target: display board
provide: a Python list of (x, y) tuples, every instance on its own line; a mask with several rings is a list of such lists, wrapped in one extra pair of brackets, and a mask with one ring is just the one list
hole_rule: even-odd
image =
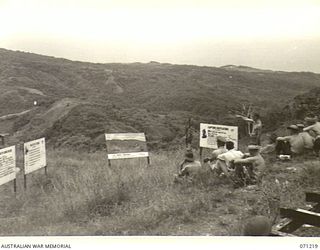
[(16, 151), (15, 146), (11, 146), (11, 147), (4, 148), (0, 150), (0, 185), (1, 185), (16, 179)]
[(116, 133), (112, 134), (105, 134), (105, 137), (107, 146), (108, 160), (121, 159), (135, 158), (144, 157), (149, 157), (149, 154), (147, 148), (146, 142), (146, 138), (144, 133)]
[(45, 138), (40, 138), (42, 139), (39, 139), (24, 143), (24, 174), (28, 174), (42, 168), (46, 167), (46, 155)]
[(227, 141), (231, 141), (234, 142), (234, 148), (238, 150), (238, 127), (234, 126), (219, 125), (211, 124), (200, 123), (200, 147), (204, 148), (208, 148), (217, 149), (217, 136), (219, 136), (224, 137)]

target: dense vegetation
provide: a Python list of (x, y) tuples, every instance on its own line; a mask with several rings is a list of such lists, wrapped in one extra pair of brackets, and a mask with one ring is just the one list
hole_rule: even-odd
[[(103, 132), (119, 132), (142, 131), (147, 133), (150, 148), (166, 148), (180, 143), (183, 139), (186, 120), (192, 116), (194, 129), (198, 130), (199, 122), (223, 123), (240, 125), (231, 114), (242, 110), (242, 104), (250, 103), (264, 116), (275, 114), (275, 110), (280, 112), (279, 117), (283, 116), (280, 111), (292, 98), (320, 85), (320, 75), (306, 72), (277, 72), (257, 69), (241, 66), (209, 67), (163, 64), (153, 62), (146, 64), (137, 63), (129, 64), (97, 64), (72, 61), (28, 53), (16, 52), (0, 49), (0, 86), (2, 90), (0, 94), (0, 116), (32, 109), (28, 113), (0, 123), (0, 131), (12, 133), (15, 140), (21, 141), (40, 136), (46, 136), (49, 142), (57, 147), (68, 146), (90, 150), (98, 150), (103, 146)], [(275, 124), (270, 119), (265, 118), (267, 127)], [(35, 100), (39, 103), (36, 107), (32, 105)]]

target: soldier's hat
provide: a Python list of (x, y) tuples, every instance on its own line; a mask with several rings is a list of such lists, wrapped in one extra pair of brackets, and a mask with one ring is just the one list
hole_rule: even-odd
[(261, 146), (257, 145), (248, 145), (248, 149), (251, 150), (260, 150)]
[(185, 159), (189, 161), (194, 161), (194, 156), (192, 152), (188, 151), (185, 153)]
[(287, 129), (294, 130), (299, 130), (299, 127), (296, 125), (291, 125), (287, 127)]
[(226, 138), (221, 136), (217, 136), (217, 141), (224, 142), (226, 142)]

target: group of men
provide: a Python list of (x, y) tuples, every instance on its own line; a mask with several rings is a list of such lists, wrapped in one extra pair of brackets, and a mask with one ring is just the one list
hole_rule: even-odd
[(218, 148), (213, 151), (210, 158), (205, 158), (202, 165), (199, 161), (195, 161), (192, 151), (188, 151), (185, 155), (185, 160), (179, 165), (178, 176), (175, 178), (180, 178), (186, 176), (193, 176), (199, 173), (201, 169), (207, 169), (220, 177), (227, 178), (233, 183), (235, 187), (257, 184), (260, 180), (265, 168), (265, 162), (260, 153), (260, 145), (248, 145), (248, 153), (244, 153), (234, 148), (234, 144), (232, 141), (228, 141), (223, 137), (217, 136), (217, 142)]
[[(217, 137), (217, 148), (212, 153), (210, 158), (204, 159), (203, 164), (199, 161), (195, 161), (192, 150), (186, 152), (184, 161), (179, 166), (177, 178), (192, 177), (198, 174), (202, 170), (208, 169), (220, 177), (229, 179), (237, 187), (258, 184), (261, 180), (266, 168), (265, 161), (261, 154), (267, 154), (275, 152), (279, 159), (289, 159), (308, 152), (313, 152), (319, 158), (320, 146), (320, 123), (317, 116), (310, 114), (305, 117), (304, 123), (293, 124), (287, 127), (289, 135), (277, 138), (276, 134), (272, 134), (269, 138), (269, 144), (263, 147), (260, 146), (261, 130), (262, 124), (259, 116), (255, 116), (253, 120), (248, 121), (254, 123), (252, 135), (255, 137), (255, 143), (248, 146), (248, 153), (244, 153), (234, 148), (234, 142), (228, 141), (223, 137)], [(264, 236), (272, 235), (271, 231), (272, 225), (269, 219), (264, 216), (255, 216), (247, 221), (243, 231), (243, 235), (248, 235), (253, 236), (257, 235)]]
[(269, 138), (269, 144), (263, 147), (260, 146), (261, 126), (260, 118), (257, 115), (253, 120), (257, 125), (254, 130), (257, 139), (255, 143), (248, 146), (248, 153), (244, 153), (234, 148), (234, 142), (228, 141), (223, 137), (217, 136), (217, 149), (213, 151), (210, 158), (204, 159), (203, 163), (194, 159), (193, 152), (190, 150), (186, 152), (184, 161), (179, 164), (178, 174), (175, 179), (187, 176), (193, 176), (199, 173), (201, 169), (207, 169), (220, 177), (226, 178), (232, 181), (236, 187), (256, 184), (260, 182), (266, 167), (265, 161), (262, 155), (275, 152), (279, 159), (290, 159), (295, 156), (303, 154), (307, 152), (314, 152), (316, 156), (319, 156), (320, 148), (320, 123), (317, 116), (310, 114), (305, 117), (304, 124), (300, 123), (288, 126), (289, 136), (278, 137), (273, 133)]
[(305, 117), (304, 122), (305, 124), (301, 123), (288, 126), (287, 128), (290, 134), (290, 135), (282, 137), (277, 137), (275, 142), (270, 141), (270, 145), (274, 145), (276, 153), (279, 158), (289, 158), (304, 154), (310, 152), (314, 152), (315, 155), (319, 157), (320, 145), (320, 122), (318, 121), (318, 117), (313, 114), (310, 114)]

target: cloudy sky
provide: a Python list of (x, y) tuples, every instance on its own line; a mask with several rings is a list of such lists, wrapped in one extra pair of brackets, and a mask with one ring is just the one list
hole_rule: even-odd
[(320, 0), (258, 0), (143, 0), (0, 0), (0, 47), (9, 49), (26, 51), (76, 60), (96, 62), (143, 62), (154, 61), (184, 64), (219, 66), (230, 64), (251, 66), (259, 68), (292, 71), (311, 71), (320, 73)]

